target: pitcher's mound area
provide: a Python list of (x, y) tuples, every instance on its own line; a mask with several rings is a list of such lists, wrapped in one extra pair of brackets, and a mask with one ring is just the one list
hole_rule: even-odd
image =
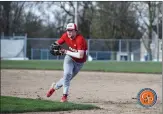
[[(94, 104), (104, 109), (99, 110), (79, 111), (78, 110), (74, 111), (68, 111), (56, 112), (54, 114), (64, 114), (68, 113), (75, 114), (161, 114), (162, 112), (162, 96), (161, 92), (162, 88), (162, 78), (161, 74), (147, 74), (125, 73), (114, 73), (92, 72), (80, 72), (71, 82), (70, 90), (69, 95), (69, 101), (76, 103), (85, 103)], [(55, 101), (60, 101), (62, 94), (62, 88), (49, 98), (46, 97), (46, 94), (52, 82), (57, 82), (62, 76), (63, 72), (61, 71), (34, 70), (1, 70), (1, 95), (21, 97), (39, 99), (43, 99)], [(138, 105), (136, 97), (139, 91), (144, 88), (150, 88), (155, 90), (157, 94), (158, 98), (157, 103), (152, 107), (147, 109)], [(54, 112), (43, 112), (41, 113), (38, 114), (53, 114)], [(36, 114), (35, 112), (31, 114)]]

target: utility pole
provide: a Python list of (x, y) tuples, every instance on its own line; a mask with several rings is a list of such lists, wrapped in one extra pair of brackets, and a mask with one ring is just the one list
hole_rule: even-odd
[(159, 61), (159, 6), (158, 8), (159, 4), (159, 1), (157, 5), (156, 4), (156, 8), (157, 22), (157, 61)]
[(75, 5), (75, 23), (78, 27), (78, 12), (77, 14), (78, 4), (76, 0)]
[[(162, 1), (162, 7), (161, 5), (162, 9), (161, 7), (162, 15), (162, 44), (163, 42), (163, 3)], [(163, 48), (163, 43), (161, 46), (161, 51)], [(162, 58), (161, 58), (163, 61), (163, 52), (162, 54)], [(162, 65), (163, 67), (163, 63), (162, 61)], [(162, 74), (163, 74), (163, 73), (162, 72)]]

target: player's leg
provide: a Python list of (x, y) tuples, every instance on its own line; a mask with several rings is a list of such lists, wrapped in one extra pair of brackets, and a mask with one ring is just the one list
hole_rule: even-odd
[(57, 83), (53, 82), (50, 88), (50, 89), (47, 94), (47, 97), (50, 97), (55, 91), (56, 90), (60, 89), (63, 85), (63, 78), (61, 78)]
[(84, 63), (80, 63), (74, 62), (74, 66), (73, 73), (71, 80), (77, 75), (83, 66)]
[[(70, 81), (74, 78), (72, 77), (75, 77), (82, 67), (83, 65), (83, 63), (77, 63), (73, 61), (72, 62), (74, 67), (73, 68), (72, 75), (71, 76), (67, 76), (67, 79), (64, 79), (65, 83), (67, 86), (68, 87), (64, 86), (66, 87), (63, 87), (63, 95), (61, 101), (62, 102), (66, 102), (67, 100), (68, 93), (70, 85)], [(66, 81), (67, 81), (67, 82), (66, 83)]]
[(56, 82), (54, 86), (53, 86), (55, 90), (60, 89), (63, 85), (63, 78), (61, 78), (57, 83)]
[[(56, 83), (54, 88), (56, 89), (56, 90), (61, 88), (63, 86), (64, 80), (65, 78), (68, 82), (68, 77), (71, 77), (72, 72), (70, 71), (72, 71), (74, 67), (73, 67), (71, 58), (69, 56), (65, 56), (63, 67), (64, 71), (64, 75), (63, 78), (62, 78)], [(68, 76), (69, 75), (71, 76)]]
[(69, 87), (70, 85), (70, 81), (72, 77), (73, 73), (74, 66), (73, 62), (74, 62), (71, 57), (67, 55), (65, 58), (63, 67), (64, 67), (63, 82), (63, 88), (64, 86), (63, 90), (63, 94), (68, 94)]
[(73, 69), (74, 67), (73, 62), (70, 56), (66, 55), (64, 59), (63, 70), (64, 68), (64, 73), (62, 78), (56, 83), (52, 83), (52, 85), (50, 89), (47, 94), (47, 97), (49, 97), (53, 94), (55, 90), (60, 89), (64, 84), (64, 91), (63, 89), (64, 92), (62, 93), (67, 94), (68, 92), (67, 93), (69, 86), (69, 82), (72, 76)]
[(72, 77), (74, 66), (72, 58), (70, 56), (66, 55), (64, 61), (63, 67), (64, 71), (63, 76), (63, 81), (62, 79), (63, 83), (63, 95), (61, 99), (61, 102), (66, 102), (67, 100), (68, 92), (70, 84), (70, 81)]
[(64, 87), (63, 93), (65, 94), (68, 94), (68, 92), (70, 84), (71, 79), (76, 76), (78, 72), (79, 72), (83, 65), (83, 63), (77, 63), (72, 60), (71, 57), (67, 57), (67, 58), (69, 62), (65, 62), (64, 65), (64, 78), (63, 76), (64, 80), (63, 78), (64, 83), (63, 81)]

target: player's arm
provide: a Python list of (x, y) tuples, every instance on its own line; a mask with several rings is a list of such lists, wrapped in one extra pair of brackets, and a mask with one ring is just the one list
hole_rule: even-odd
[(85, 49), (84, 46), (85, 46), (84, 43), (85, 43), (82, 39), (81, 37), (79, 40), (77, 40), (76, 44), (77, 42), (77, 51), (76, 52), (72, 52), (68, 50), (64, 50), (64, 53), (68, 55), (76, 58), (81, 59), (84, 57), (85, 50), (83, 49)]
[(61, 38), (54, 42), (57, 43), (55, 44), (61, 45), (66, 41), (64, 39), (65, 35), (64, 33), (61, 37)]
[(65, 53), (66, 54), (73, 57), (80, 59), (84, 57), (84, 50), (79, 50), (76, 52), (72, 52), (68, 50), (66, 50)]
[(64, 40), (60, 38), (59, 40), (55, 41), (56, 44), (61, 45), (64, 43)]

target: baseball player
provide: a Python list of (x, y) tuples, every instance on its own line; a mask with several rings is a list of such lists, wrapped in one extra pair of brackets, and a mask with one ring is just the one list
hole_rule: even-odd
[[(58, 53), (62, 55), (62, 54), (66, 54), (65, 59), (64, 57), (63, 70), (64, 70), (63, 77), (56, 83), (52, 83), (52, 85), (50, 89), (47, 94), (47, 97), (49, 97), (57, 90), (63, 86), (63, 95), (61, 99), (61, 102), (66, 102), (67, 100), (68, 93), (70, 85), (70, 81), (75, 77), (82, 67), (87, 58), (86, 51), (87, 53), (87, 43), (83, 36), (82, 35), (78, 33), (78, 30), (76, 24), (72, 23), (69, 23), (66, 28), (66, 32), (62, 35), (60, 39), (56, 41), (53, 45), (63, 45), (61, 44), (66, 43), (68, 45), (69, 49), (70, 50), (66, 50), (62, 48), (57, 51)], [(52, 52), (54, 51), (55, 53), (55, 49), (53, 49)]]

